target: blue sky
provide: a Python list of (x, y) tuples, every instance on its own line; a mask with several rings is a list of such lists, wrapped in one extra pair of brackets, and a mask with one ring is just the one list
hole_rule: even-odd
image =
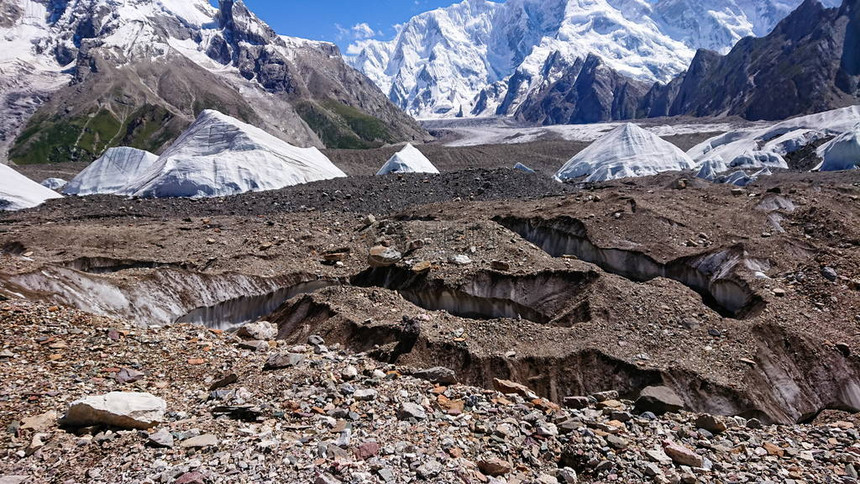
[(367, 37), (372, 35), (376, 38), (389, 39), (395, 35), (394, 25), (403, 23), (416, 14), (436, 8), (457, 3), (458, 0), (244, 0), (246, 5), (256, 14), (280, 34), (335, 42), (343, 49), (358, 38)]

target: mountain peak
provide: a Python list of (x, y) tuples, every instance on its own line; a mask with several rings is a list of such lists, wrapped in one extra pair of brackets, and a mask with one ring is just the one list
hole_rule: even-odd
[[(605, 65), (622, 75), (641, 82), (668, 82), (686, 69), (698, 49), (705, 48), (725, 54), (744, 36), (766, 34), (803, 0), (660, 0), (653, 2), (642, 0), (514, 0), (498, 3), (481, 0), (465, 0), (449, 7), (423, 13), (408, 21), (392, 41), (367, 40), (350, 47), (348, 61), (371, 78), (401, 109), (420, 117), (455, 117), (460, 111), (477, 115), (512, 115), (534, 93), (559, 80), (566, 68), (576, 66), (590, 55), (598, 56)], [(825, 0), (829, 5), (838, 0)]]

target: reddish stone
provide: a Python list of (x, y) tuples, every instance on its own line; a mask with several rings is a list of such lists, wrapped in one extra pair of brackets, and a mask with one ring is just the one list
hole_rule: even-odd
[(355, 451), (356, 457), (362, 460), (367, 460), (378, 455), (380, 448), (379, 444), (375, 442), (365, 442), (358, 447)]

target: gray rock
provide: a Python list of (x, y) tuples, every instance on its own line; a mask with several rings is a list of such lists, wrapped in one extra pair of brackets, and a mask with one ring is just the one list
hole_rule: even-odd
[(148, 429), (163, 421), (166, 410), (166, 404), (164, 400), (148, 393), (112, 392), (107, 394), (83, 398), (72, 403), (63, 419), (60, 423), (65, 426), (74, 427), (84, 427), (96, 425), (101, 425), (129, 429)]
[(0, 476), (0, 484), (21, 484), (27, 481), (29, 478), (28, 476), (12, 475), (6, 475), (4, 476)]
[(291, 353), (285, 354), (275, 354), (270, 356), (267, 360), (264, 366), (263, 370), (274, 370), (293, 367), (304, 361), (307, 355)]
[(148, 439), (148, 444), (155, 447), (166, 448), (172, 448), (174, 445), (174, 439), (172, 434), (166, 429), (162, 428), (156, 432), (149, 434)]
[(373, 389), (361, 389), (355, 391), (353, 395), (354, 398), (359, 401), (370, 401), (376, 399), (377, 395), (377, 391)]
[(145, 373), (132, 369), (127, 368), (123, 368), (116, 374), (115, 379), (116, 381), (121, 384), (133, 383), (145, 377)]
[(314, 482), (314, 484), (341, 484), (342, 482), (334, 477), (327, 473), (323, 473), (318, 476)]
[(413, 419), (422, 420), (427, 417), (425, 410), (421, 406), (411, 402), (404, 402), (401, 406), (398, 412), (398, 419), (403, 420)]
[(636, 410), (640, 412), (652, 412), (658, 415), (670, 412), (677, 412), (683, 408), (684, 404), (680, 397), (670, 388), (663, 386), (655, 386), (643, 389), (635, 403)]
[(246, 340), (238, 343), (238, 348), (257, 352), (268, 351), (271, 347), (266, 341), (256, 340)]
[(394, 265), (402, 259), (402, 254), (393, 247), (376, 246), (371, 248), (368, 255), (368, 263), (373, 267), (386, 267)]
[(183, 448), (203, 448), (215, 446), (219, 445), (219, 440), (215, 435), (211, 434), (205, 434), (190, 438), (181, 442), (180, 445)]
[(418, 467), (417, 472), (419, 477), (423, 479), (429, 479), (434, 477), (441, 473), (442, 467), (440, 463), (434, 459), (431, 459)]
[(472, 261), (468, 256), (464, 255), (457, 255), (449, 257), (449, 262), (455, 265), (462, 266), (471, 265)]
[(576, 472), (573, 468), (565, 467), (559, 470), (559, 480), (565, 484), (578, 484), (578, 477)]
[(261, 321), (244, 324), (238, 331), (237, 335), (244, 339), (266, 341), (273, 340), (277, 337), (278, 331), (277, 326), (267, 321)]
[(603, 392), (594, 393), (591, 397), (595, 398), (598, 402), (602, 402), (610, 400), (617, 400), (619, 397), (619, 393), (616, 391), (605, 391)]
[(435, 367), (433, 368), (421, 370), (414, 372), (412, 376), (429, 381), (433, 383), (438, 383), (444, 385), (450, 385), (456, 383), (456, 376), (455, 371), (444, 367)]

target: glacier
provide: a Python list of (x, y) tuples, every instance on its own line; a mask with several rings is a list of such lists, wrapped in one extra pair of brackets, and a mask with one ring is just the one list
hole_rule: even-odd
[(691, 148), (687, 153), (697, 164), (704, 174), (708, 172), (721, 173), (731, 169), (788, 168), (785, 156), (821, 139), (836, 137), (853, 131), (860, 121), (860, 105), (795, 118), (762, 127), (733, 130), (705, 141)]
[(818, 156), (824, 161), (814, 169), (817, 171), (837, 171), (857, 169), (860, 168), (860, 123), (851, 130), (846, 132), (823, 145), (817, 151)]

